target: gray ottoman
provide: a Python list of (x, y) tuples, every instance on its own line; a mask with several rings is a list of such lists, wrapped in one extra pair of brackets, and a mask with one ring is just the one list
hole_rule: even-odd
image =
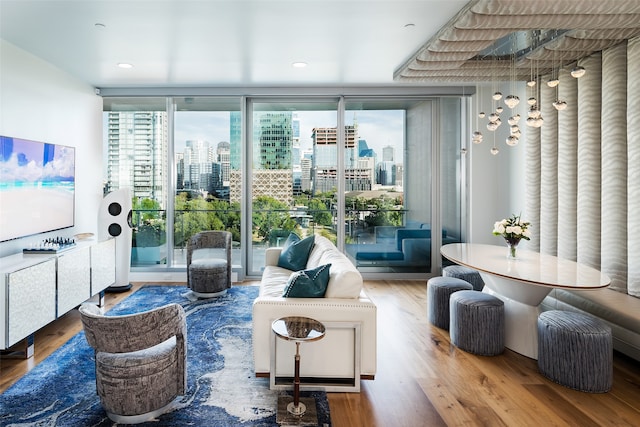
[(188, 266), (190, 278), (189, 283), (189, 287), (197, 297), (204, 298), (208, 298), (218, 296), (226, 293), (228, 286), (228, 282), (227, 261), (223, 259), (211, 258), (204, 258), (191, 261), (193, 262)]
[(585, 392), (602, 393), (609, 391), (612, 385), (613, 370), (612, 361), (613, 357), (612, 336), (611, 328), (599, 319), (586, 314), (564, 311), (552, 310), (540, 314), (537, 324), (538, 332), (538, 366), (541, 373), (549, 379), (566, 387)]
[(442, 272), (442, 276), (447, 277), (453, 277), (461, 279), (466, 281), (472, 285), (474, 290), (478, 291), (482, 291), (484, 287), (484, 282), (478, 271), (474, 269), (468, 267), (457, 265), (451, 265), (443, 268)]
[(498, 355), (504, 351), (504, 331), (505, 327), (504, 304), (502, 300), (489, 294), (471, 290), (463, 290), (452, 294), (450, 298), (450, 334), (451, 342), (461, 349), (474, 354), (486, 356)]
[(442, 329), (449, 330), (450, 315), (449, 312), (449, 300), (452, 293), (463, 290), (473, 290), (472, 285), (461, 279), (450, 277), (433, 277), (427, 281), (427, 309), (428, 319), (430, 323)]

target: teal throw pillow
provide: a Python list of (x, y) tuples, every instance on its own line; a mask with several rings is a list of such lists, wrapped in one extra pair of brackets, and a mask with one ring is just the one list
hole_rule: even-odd
[(331, 264), (326, 264), (312, 269), (294, 272), (289, 278), (283, 294), (284, 297), (311, 298), (320, 298), (324, 297), (328, 284), (330, 276), (330, 268)]
[(294, 271), (303, 270), (306, 266), (309, 256), (314, 244), (315, 236), (313, 235), (301, 240), (295, 233), (291, 233), (285, 242), (284, 247), (280, 255), (278, 262), (278, 266)]

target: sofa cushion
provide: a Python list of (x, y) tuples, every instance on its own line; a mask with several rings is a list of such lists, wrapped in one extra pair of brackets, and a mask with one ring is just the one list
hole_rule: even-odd
[(306, 268), (311, 268), (316, 267), (322, 265), (321, 258), (324, 253), (329, 250), (336, 250), (336, 248), (330, 240), (322, 236), (316, 235), (314, 245), (309, 256), (306, 266)]
[(352, 263), (349, 261), (347, 257), (334, 247), (334, 249), (323, 252), (320, 261), (321, 264), (331, 264), (330, 278), (325, 295), (326, 298), (358, 298), (363, 285), (362, 276)]
[(292, 273), (288, 280), (282, 296), (288, 298), (320, 298), (324, 297), (328, 283), (331, 264), (327, 264), (312, 269), (299, 271)]
[(291, 233), (286, 241), (283, 249), (279, 257), (278, 266), (294, 271), (302, 270), (306, 267), (309, 256), (314, 244), (315, 236), (313, 235), (301, 240), (295, 233)]
[(259, 292), (260, 296), (281, 298), (288, 279), (291, 275), (293, 271), (277, 266), (266, 266), (263, 271)]

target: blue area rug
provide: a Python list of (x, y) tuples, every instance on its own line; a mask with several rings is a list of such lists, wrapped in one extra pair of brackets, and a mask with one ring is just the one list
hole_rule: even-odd
[[(138, 425), (160, 427), (195, 426), (276, 426), (277, 396), (289, 392), (269, 390), (269, 380), (254, 377), (251, 341), (251, 307), (259, 291), (256, 286), (234, 286), (222, 297), (206, 300), (193, 300), (184, 286), (145, 286), (113, 308), (108, 314), (130, 314), (173, 302), (181, 304), (187, 313), (188, 339), (187, 369), (188, 387), (186, 394), (178, 400), (175, 409), (156, 420)], [(86, 343), (84, 332), (80, 332), (0, 396), (0, 425), (40, 427), (48, 426), (81, 427), (115, 425), (107, 417), (96, 394), (93, 350)], [(319, 426), (330, 426), (329, 406), (325, 392), (308, 392), (301, 395), (316, 397)]]

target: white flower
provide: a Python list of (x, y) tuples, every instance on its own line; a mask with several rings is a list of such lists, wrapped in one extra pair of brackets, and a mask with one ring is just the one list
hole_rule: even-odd
[(503, 219), (494, 223), (494, 227), (492, 233), (497, 236), (501, 236), (507, 239), (521, 239), (530, 240), (531, 234), (529, 229), (530, 225), (530, 222), (521, 219), (520, 215), (511, 215), (509, 218)]
[(520, 235), (523, 234), (523, 231), (521, 226), (517, 225), (513, 226), (510, 226), (506, 227), (506, 232), (512, 234)]

